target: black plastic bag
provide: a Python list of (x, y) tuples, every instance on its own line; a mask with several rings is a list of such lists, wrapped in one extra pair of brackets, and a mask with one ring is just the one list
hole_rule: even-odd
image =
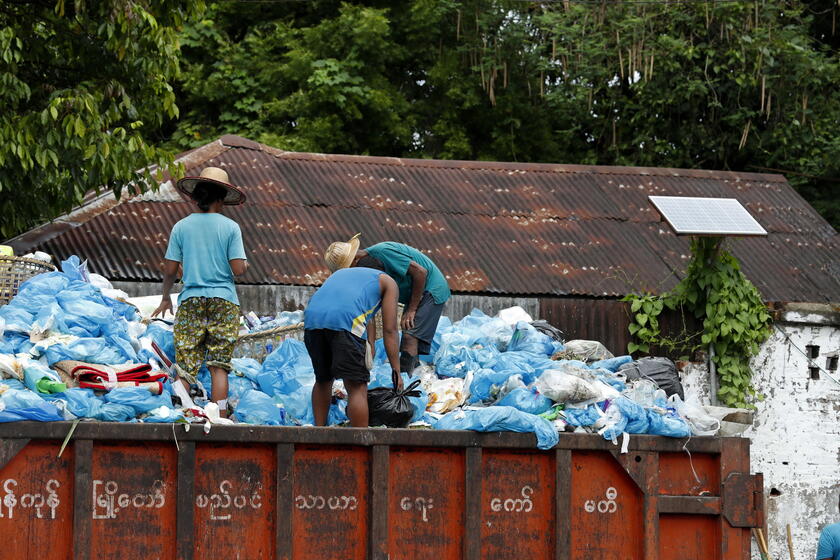
[(550, 337), (554, 340), (563, 343), (565, 340), (565, 333), (544, 320), (531, 321), (531, 325), (538, 331)]
[(643, 357), (638, 360), (622, 365), (617, 372), (625, 374), (628, 382), (641, 378), (648, 379), (652, 381), (668, 395), (678, 394), (683, 401), (684, 399), (684, 391), (678, 374), (674, 362), (667, 358), (663, 357)]
[(415, 406), (410, 402), (409, 397), (419, 397), (420, 393), (416, 388), (420, 383), (420, 379), (416, 380), (401, 391), (397, 390), (397, 375), (395, 371), (392, 377), (393, 388), (379, 387), (368, 391), (369, 425), (374, 426), (383, 425), (396, 428), (406, 427), (415, 413)]

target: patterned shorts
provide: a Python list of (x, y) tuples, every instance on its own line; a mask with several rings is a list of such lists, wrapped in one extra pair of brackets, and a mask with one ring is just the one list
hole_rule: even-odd
[(176, 361), (180, 367), (193, 376), (197, 375), (202, 364), (206, 361), (207, 367), (219, 367), (229, 371), (233, 368), (230, 363), (238, 336), (240, 321), (240, 309), (238, 305), (221, 298), (192, 297), (182, 302), (178, 307), (174, 327), (174, 340), (176, 352)]

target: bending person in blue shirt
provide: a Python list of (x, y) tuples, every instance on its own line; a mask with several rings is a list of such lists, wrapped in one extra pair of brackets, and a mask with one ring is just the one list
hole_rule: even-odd
[[(366, 340), (369, 348), (370, 356), (374, 356), (375, 338), (374, 316), (381, 307), (385, 351), (393, 373), (400, 366), (397, 351), (397, 285), (390, 277), (378, 270), (362, 268), (336, 270), (310, 298), (304, 312), (304, 341), (314, 367), (316, 382), (311, 393), (315, 426), (326, 426), (335, 378), (342, 379), (348, 394), (347, 414), (353, 427), (368, 427), (367, 387), (370, 379), (370, 360), (366, 359)], [(398, 388), (403, 384), (400, 378)]]
[(209, 167), (204, 169), (199, 177), (185, 177), (178, 181), (177, 188), (196, 203), (199, 210), (176, 223), (172, 230), (164, 262), (162, 300), (152, 317), (172, 310), (171, 289), (181, 266), (183, 287), (178, 298), (178, 310), (175, 318), (174, 337), (177, 363), (190, 378), (196, 377), (202, 364), (206, 362), (211, 374), (211, 400), (218, 404), (221, 416), (227, 416), (228, 374), (232, 367), (230, 363), (239, 332), (240, 310), (233, 277), (244, 274), (248, 267), (240, 229), (237, 223), (221, 214), (224, 205), (237, 205), (245, 202), (245, 195), (237, 188), (229, 184), (227, 172), (219, 168)]
[[(822, 531), (819, 540), (816, 558), (818, 560), (840, 560), (840, 522), (826, 526)], [(838, 499), (838, 508), (840, 508), (840, 499)]]
[(410, 374), (419, 364), (418, 355), (429, 353), (434, 335), (445, 304), (451, 294), (445, 277), (431, 259), (415, 248), (397, 242), (383, 242), (358, 250), (358, 235), (346, 243), (333, 243), (328, 251), (337, 247), (348, 247), (347, 251), (334, 254), (334, 259), (326, 258), (328, 266), (333, 270), (344, 267), (366, 267), (384, 271), (397, 283), (399, 291), (399, 302), (405, 306), (401, 319), (402, 337), (400, 348), (400, 369)]

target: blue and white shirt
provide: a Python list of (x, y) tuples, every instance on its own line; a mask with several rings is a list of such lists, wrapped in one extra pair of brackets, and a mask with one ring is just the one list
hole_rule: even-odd
[(378, 278), (384, 273), (378, 270), (361, 267), (355, 267), (336, 270), (312, 296), (304, 312), (304, 328), (308, 330), (317, 329), (344, 330), (366, 340), (366, 326), (368, 319), (372, 318), (381, 306), (381, 292)]

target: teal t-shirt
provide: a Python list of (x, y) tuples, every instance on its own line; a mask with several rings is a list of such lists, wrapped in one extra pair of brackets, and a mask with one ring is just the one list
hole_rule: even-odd
[(183, 268), (183, 288), (178, 298), (179, 304), (190, 297), (217, 297), (239, 305), (234, 282), (234, 276), (229, 264), (229, 260), (246, 258), (241, 232), (238, 223), (218, 213), (193, 213), (175, 224), (171, 233), (165, 259), (180, 262)]
[(835, 523), (825, 527), (821, 533), (817, 550), (816, 560), (822, 560), (827, 559), (836, 560), (840, 560), (840, 523)]
[(424, 291), (430, 292), (436, 304), (444, 304), (449, 298), (451, 293), (446, 279), (431, 259), (418, 250), (406, 245), (394, 242), (382, 242), (366, 248), (367, 253), (382, 262), (385, 268), (385, 272), (395, 280), (399, 288), (399, 301), (406, 306), (410, 301), (412, 285), (412, 280), (408, 273), (409, 265), (412, 260), (427, 270), (427, 276)]

